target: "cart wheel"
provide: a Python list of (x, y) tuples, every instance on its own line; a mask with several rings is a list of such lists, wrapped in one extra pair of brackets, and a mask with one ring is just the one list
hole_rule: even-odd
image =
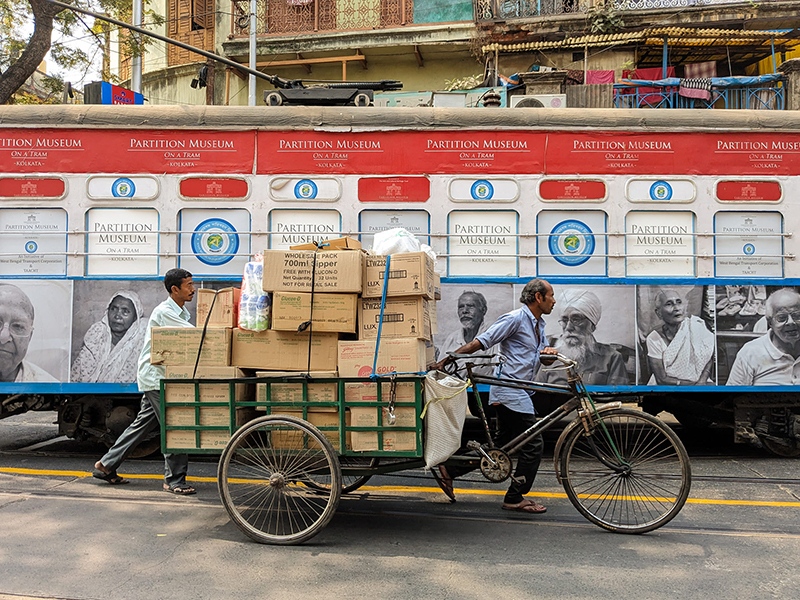
[(221, 500), (233, 522), (247, 535), (258, 542), (285, 545), (302, 543), (317, 534), (331, 520), (340, 500), (342, 483), (338, 458), (330, 442), (317, 428), (302, 419), (284, 415), (270, 415), (253, 420), (244, 426), (233, 435), (221, 455), (218, 471), (218, 486)]
[[(678, 436), (661, 421), (647, 414), (628, 409), (618, 409), (602, 413), (602, 420), (609, 435), (598, 424), (588, 435), (583, 427), (574, 428), (565, 441), (559, 459), (564, 488), (570, 500), (580, 513), (592, 522), (608, 530), (620, 533), (644, 533), (665, 525), (681, 510), (688, 496), (691, 484), (691, 470), (688, 456)], [(622, 458), (624, 463), (617, 458), (617, 451)]]
[[(367, 482), (372, 476), (371, 474), (363, 475), (352, 475), (347, 472), (351, 470), (356, 470), (371, 469), (377, 467), (380, 459), (376, 458), (353, 456), (339, 456), (339, 462), (341, 467), (342, 475), (341, 479), (342, 485), (342, 493), (345, 494), (353, 492), (357, 490)], [(319, 489), (328, 489), (330, 485), (330, 480), (323, 485)], [(319, 483), (310, 481), (309, 485), (315, 487)]]

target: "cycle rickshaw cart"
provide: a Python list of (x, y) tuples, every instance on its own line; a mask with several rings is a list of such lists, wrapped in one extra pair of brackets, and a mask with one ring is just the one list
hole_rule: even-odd
[[(372, 476), (423, 467), (424, 375), (393, 375), (370, 378), (313, 378), (300, 374), (293, 376), (235, 379), (162, 380), (162, 451), (219, 454), (218, 485), (221, 500), (231, 519), (247, 535), (260, 543), (299, 544), (316, 535), (332, 519), (342, 494), (356, 490)], [(577, 364), (564, 356), (542, 356), (543, 362), (557, 359), (568, 373), (568, 385), (564, 386), (477, 375), (470, 360), (490, 355), (451, 355), (455, 361), (465, 360), (464, 369), (477, 400), (485, 440), (469, 442), (445, 464), (477, 467), (488, 481), (499, 484), (512, 476), (513, 455), (530, 437), (548, 429), (567, 414), (578, 412), (559, 437), (554, 450), (554, 470), (570, 501), (586, 519), (608, 530), (623, 533), (645, 533), (666, 524), (680, 511), (690, 493), (691, 471), (688, 455), (676, 434), (658, 418), (623, 406), (620, 401), (596, 405), (577, 372)], [(502, 448), (495, 445), (477, 386), (487, 384), (567, 395), (567, 401)], [(174, 385), (189, 389), (182, 402), (165, 401), (165, 389)], [(368, 386), (374, 393), (352, 401), (346, 386)], [(352, 436), (366, 436), (370, 451), (350, 450)], [(310, 386), (328, 386), (334, 388), (327, 401), (319, 400), (320, 394), (310, 395)], [(237, 426), (237, 414), (261, 410), (264, 414)], [(227, 397), (203, 397), (202, 390), (221, 386)], [(259, 385), (257, 398), (241, 393), (240, 385)], [(414, 395), (397, 396), (402, 385)], [(295, 393), (286, 395), (287, 384)]]

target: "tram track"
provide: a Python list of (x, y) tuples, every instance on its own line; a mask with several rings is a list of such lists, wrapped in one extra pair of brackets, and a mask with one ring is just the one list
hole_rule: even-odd
[[(346, 519), (384, 518), (458, 522), (486, 523), (496, 525), (531, 526), (540, 527), (581, 529), (597, 531), (596, 526), (582, 519), (577, 513), (573, 516), (553, 515), (535, 519), (521, 515), (453, 513), (442, 510), (409, 510), (385, 507), (386, 502), (405, 501), (397, 492), (384, 494), (368, 492), (343, 497), (337, 509), (336, 516), (330, 527), (347, 527)], [(123, 503), (141, 506), (153, 506), (162, 509), (185, 509), (224, 510), (217, 498), (206, 500), (186, 498), (177, 503), (172, 499), (163, 499), (144, 497), (132, 497), (119, 494), (99, 496), (51, 491), (22, 491), (12, 492), (0, 490), (0, 501), (5, 497), (10, 500), (29, 499), (116, 505)], [(757, 529), (750, 527), (720, 527), (682, 522), (678, 524), (672, 524), (651, 535), (680, 534), (779, 539), (800, 539), (800, 531), (787, 531), (785, 527), (781, 529)], [(365, 501), (373, 500), (374, 510), (365, 510)], [(477, 507), (473, 505), (471, 509), (483, 510), (483, 505)]]

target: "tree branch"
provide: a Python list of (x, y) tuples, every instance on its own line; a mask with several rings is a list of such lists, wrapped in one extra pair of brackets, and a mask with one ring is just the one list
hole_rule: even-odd
[(12, 96), (38, 68), (51, 46), (51, 41), (54, 17), (64, 9), (43, 0), (29, 0), (34, 17), (34, 31), (25, 49), (17, 61), (8, 68), (0, 77), (0, 104), (6, 104)]

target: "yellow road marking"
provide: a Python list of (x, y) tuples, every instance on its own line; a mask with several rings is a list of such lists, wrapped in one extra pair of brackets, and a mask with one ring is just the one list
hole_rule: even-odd
[[(685, 503), (703, 505), (745, 506), (800, 508), (800, 501), (764, 501), (750, 500), (694, 498), (690, 497)], [(19, 475), (70, 477), (84, 478), (91, 477), (91, 472), (82, 471), (50, 470), (5, 467), (0, 467), (0, 473)], [(439, 487), (394, 486), (390, 485), (378, 486), (370, 486), (364, 485), (359, 491), (398, 493), (442, 493)], [(455, 492), (464, 495), (493, 496), (505, 495), (505, 490), (455, 488)], [(120, 476), (130, 479), (153, 480), (162, 480), (162, 475), (144, 474), (120, 474)], [(533, 497), (566, 499), (568, 495), (561, 493), (535, 491), (529, 494)], [(218, 481), (216, 477), (206, 477), (188, 476), (187, 481), (211, 483)]]

